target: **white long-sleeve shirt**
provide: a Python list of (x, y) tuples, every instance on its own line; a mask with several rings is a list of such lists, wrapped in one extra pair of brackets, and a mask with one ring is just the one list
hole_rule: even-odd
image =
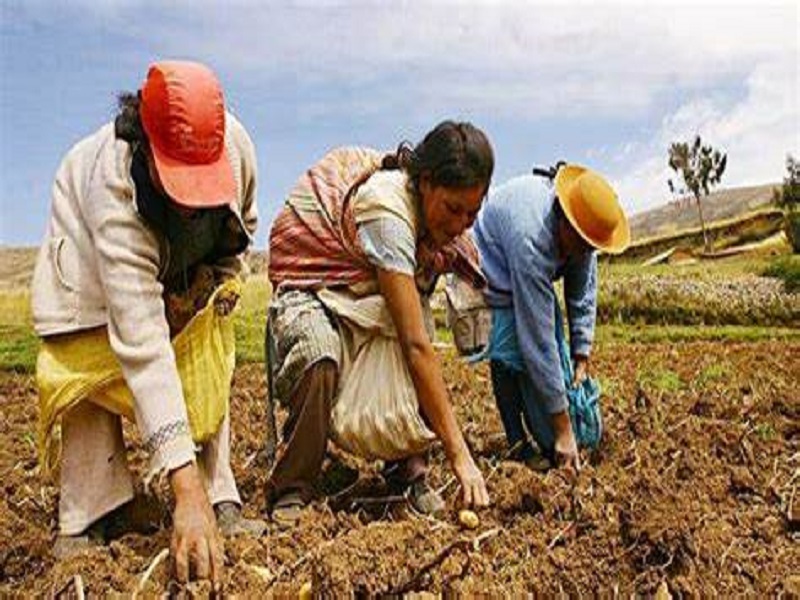
[[(119, 360), (123, 375), (134, 398), (136, 419), (146, 448), (151, 451), (151, 470), (173, 469), (192, 460), (195, 450), (188, 427), (188, 419), (165, 312), (162, 278), (169, 264), (169, 243), (146, 223), (137, 209), (136, 190), (131, 174), (132, 151), (129, 143), (116, 137), (112, 122), (72, 147), (62, 162), (53, 185), (51, 213), (45, 238), (38, 255), (32, 286), (33, 327), (43, 337), (103, 326), (107, 327), (111, 346)], [(256, 159), (253, 144), (243, 127), (231, 114), (226, 115), (226, 146), (237, 184), (237, 202), (231, 207), (251, 237), (255, 231), (257, 222), (256, 187)], [(242, 257), (232, 257), (220, 266), (233, 273), (242, 269)]]

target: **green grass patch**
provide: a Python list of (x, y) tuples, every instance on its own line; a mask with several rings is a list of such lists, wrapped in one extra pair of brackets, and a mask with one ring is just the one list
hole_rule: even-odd
[(718, 279), (722, 280), (749, 274), (761, 274), (775, 259), (759, 256), (735, 256), (715, 260), (684, 264), (669, 264), (665, 263), (643, 267), (640, 263), (600, 261), (598, 273), (600, 282), (608, 278), (628, 280), (644, 275), (667, 276), (671, 278), (714, 280)]
[(785, 290), (789, 293), (793, 293), (800, 292), (800, 255), (790, 255), (775, 259), (762, 269), (761, 274), (765, 276), (781, 279), (784, 283)]
[[(703, 341), (757, 342), (773, 340), (791, 342), (800, 342), (800, 329), (770, 326), (726, 325), (720, 326), (666, 325), (639, 325), (614, 323), (597, 325), (596, 339), (599, 344), (634, 343), (665, 343)], [(33, 372), (39, 345), (38, 337), (33, 332), (29, 292), (25, 290), (0, 291), (0, 370), (10, 371)], [(253, 277), (245, 284), (240, 304), (235, 316), (235, 325), (238, 363), (264, 361), (264, 335), (267, 305), (270, 297), (270, 286), (265, 277)], [(772, 261), (740, 261), (731, 263), (730, 269), (765, 269)], [(611, 265), (611, 277), (633, 275), (634, 270), (625, 265)], [(452, 342), (452, 334), (447, 328), (437, 328), (437, 341)], [(797, 257), (791, 257), (794, 265), (798, 264)]]
[(658, 392), (676, 392), (683, 388), (683, 383), (678, 374), (671, 370), (657, 366), (649, 366), (642, 369), (638, 372), (636, 377), (637, 381), (642, 387)]
[(621, 392), (622, 387), (616, 378), (607, 374), (592, 374), (598, 379), (603, 400), (605, 403), (609, 399), (613, 402), (620, 413), (624, 413), (628, 407), (628, 400)]
[(454, 340), (452, 331), (446, 327), (436, 327), (436, 342), (453, 344)]
[(777, 434), (774, 428), (768, 423), (762, 423), (755, 427), (754, 433), (763, 441), (767, 442), (772, 440), (776, 438)]
[[(33, 329), (30, 305), (30, 293), (26, 290), (0, 291), (0, 370), (30, 373), (34, 372), (40, 341)], [(266, 309), (270, 294), (270, 287), (265, 278), (253, 278), (245, 284), (239, 306), (235, 315), (235, 330), (237, 345), (237, 363), (264, 361), (264, 334), (266, 319)]]
[(669, 343), (703, 341), (750, 342), (773, 341), (800, 342), (800, 329), (766, 326), (744, 326), (734, 325), (712, 326), (684, 325), (637, 325), (615, 324), (598, 324), (596, 332), (596, 341), (600, 344), (659, 343)]
[(4, 290), (0, 291), (0, 325), (32, 326), (32, 314), (30, 302), (30, 294), (28, 290)]
[(254, 362), (264, 362), (264, 339), (266, 323), (266, 312), (271, 292), (271, 288), (266, 278), (254, 277), (245, 284), (239, 306), (235, 315), (236, 351), (237, 363)]
[(39, 339), (33, 331), (32, 317), (30, 303), (30, 293), (26, 290), (10, 290), (0, 292), (0, 370), (30, 373), (34, 371), (39, 345)]
[(0, 370), (30, 373), (34, 371), (40, 343), (31, 326), (27, 325), (20, 326), (0, 324)]
[(701, 370), (696, 379), (696, 382), (699, 386), (703, 387), (710, 383), (718, 382), (726, 378), (730, 375), (729, 368), (724, 364), (713, 364)]

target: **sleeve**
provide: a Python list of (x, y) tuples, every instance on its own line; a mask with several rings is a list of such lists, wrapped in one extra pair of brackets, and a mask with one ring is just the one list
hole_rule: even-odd
[[(239, 177), (241, 181), (242, 196), (240, 200), (242, 223), (252, 243), (256, 233), (258, 224), (257, 189), (258, 172), (257, 167), (257, 159), (254, 144), (244, 128), (236, 119), (230, 116), (230, 122), (233, 129), (232, 138), (238, 149), (240, 157), (239, 166)], [(227, 279), (240, 275), (247, 275), (246, 257), (247, 250), (239, 255), (222, 258), (214, 265), (215, 273), (219, 275), (221, 279)]]
[(408, 275), (413, 277), (416, 269), (415, 242), (413, 234), (409, 227), (400, 219), (389, 217), (383, 217), (358, 225), (358, 233), (360, 241), (370, 263), (377, 268)]
[(163, 288), (158, 279), (160, 261), (158, 241), (140, 219), (131, 200), (124, 196), (124, 188), (115, 182), (102, 181), (91, 185), (82, 211), (93, 236), (99, 276), (104, 290), (108, 314), (108, 333), (111, 347), (119, 361), (124, 378), (133, 395), (136, 420), (146, 449), (151, 454), (151, 472), (174, 469), (194, 460), (195, 448), (188, 425), (188, 419), (162, 298)]
[(569, 324), (571, 353), (573, 357), (578, 356), (589, 356), (591, 352), (593, 343), (596, 316), (597, 294), (597, 257), (594, 251), (578, 260), (570, 261), (567, 265), (564, 272), (564, 292)]
[(567, 409), (567, 401), (559, 352), (557, 346), (555, 331), (555, 302), (557, 301), (552, 283), (537, 267), (541, 263), (533, 248), (520, 252), (511, 265), (511, 280), (514, 312), (520, 350), (528, 374), (539, 399), (543, 401), (545, 408), (550, 415)]

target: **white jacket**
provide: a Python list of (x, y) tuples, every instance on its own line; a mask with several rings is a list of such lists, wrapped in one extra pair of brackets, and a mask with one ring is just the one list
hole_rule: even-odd
[[(113, 123), (109, 123), (73, 147), (60, 164), (53, 187), (51, 213), (46, 235), (38, 255), (32, 283), (32, 305), (35, 331), (42, 337), (102, 326), (107, 327), (111, 345), (119, 360), (126, 381), (135, 400), (137, 421), (145, 446), (153, 450), (153, 469), (171, 469), (192, 460), (195, 448), (188, 432), (186, 410), (165, 314), (161, 277), (168, 267), (169, 247), (166, 240), (145, 223), (137, 210), (135, 186), (131, 175), (132, 149), (128, 142), (116, 138)], [(254, 146), (242, 125), (232, 115), (226, 114), (226, 146), (237, 183), (238, 201), (234, 208), (252, 239), (257, 223), (256, 186), (256, 160)], [(223, 266), (234, 272), (242, 269), (242, 257), (233, 257)]]

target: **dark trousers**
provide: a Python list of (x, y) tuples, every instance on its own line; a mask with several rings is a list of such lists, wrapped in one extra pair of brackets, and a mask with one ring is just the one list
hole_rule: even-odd
[(493, 360), (490, 363), (492, 385), (495, 398), (510, 448), (520, 448), (511, 454), (516, 459), (525, 460), (534, 454), (527, 432), (531, 434), (545, 457), (551, 458), (554, 452), (555, 438), (550, 420), (550, 416), (545, 410), (542, 403), (537, 400), (533, 386), (526, 373), (511, 368), (499, 361)]
[(270, 502), (289, 492), (298, 492), (307, 503), (312, 497), (312, 487), (321, 469), (325, 456), (329, 431), (332, 403), (337, 390), (338, 376), (338, 366), (331, 360), (323, 359), (314, 364), (306, 370), (288, 405), (289, 415), (284, 425), (282, 440), (277, 452), (276, 461), (267, 484), (268, 496)]

